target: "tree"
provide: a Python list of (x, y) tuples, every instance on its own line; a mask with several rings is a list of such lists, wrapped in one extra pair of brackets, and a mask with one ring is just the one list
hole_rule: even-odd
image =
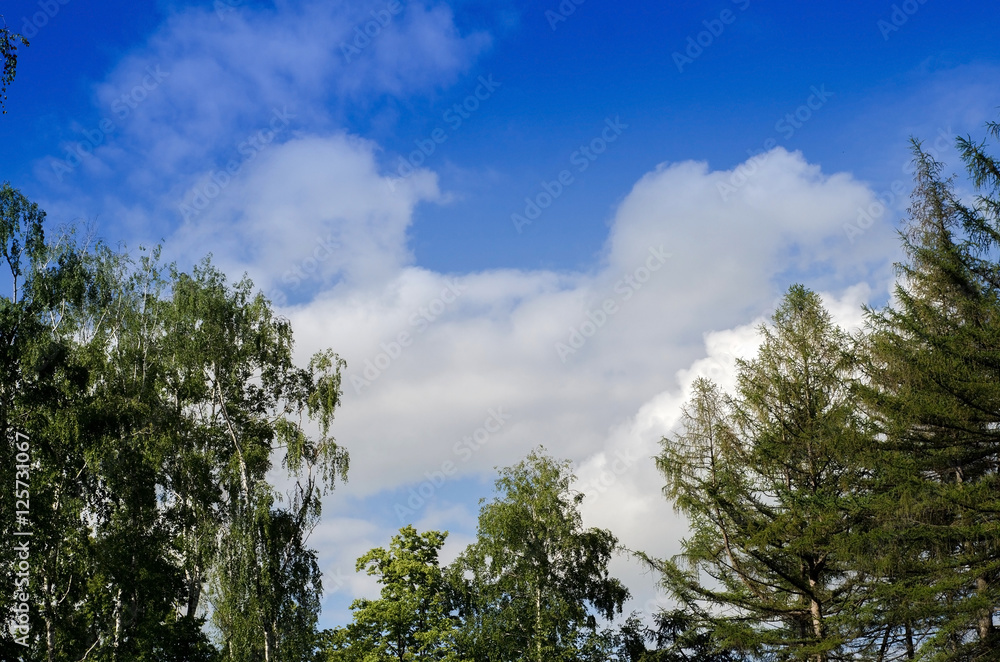
[(626, 587), (608, 574), (607, 565), (618, 544), (611, 531), (583, 527), (578, 507), (585, 495), (571, 491), (572, 474), (569, 462), (558, 463), (538, 448), (517, 465), (502, 470), (496, 485), (498, 496), (481, 508), (476, 542), (469, 546), (450, 568), (450, 575), (461, 593), (461, 614), (465, 622), (461, 639), (463, 655), (484, 661), (606, 659), (609, 638), (598, 631), (596, 617), (613, 618), (629, 595)]
[[(28, 40), (19, 34), (11, 32), (4, 22), (4, 26), (0, 28), (0, 56), (3, 60), (2, 69), (0, 73), (0, 112), (7, 114), (4, 105), (7, 99), (6, 88), (15, 78), (17, 62), (17, 46), (19, 42), (24, 46), (29, 46)], [(1, 22), (4, 16), (0, 15)]]
[(733, 651), (724, 649), (715, 638), (713, 630), (706, 625), (710, 619), (704, 614), (696, 614), (681, 608), (669, 611), (662, 611), (654, 615), (655, 628), (646, 630), (645, 635), (655, 646), (652, 650), (646, 651), (638, 658), (638, 662), (739, 662), (745, 658)]
[[(28, 517), (17, 520), (12, 492), (0, 495), (0, 525), (6, 538), (30, 525), (30, 572), (17, 601), (9, 594), (0, 595), (0, 614), (7, 623), (23, 601), (31, 605), (31, 630), (0, 633), (2, 659), (208, 662), (219, 657), (204, 631), (204, 589), (214, 587), (216, 619), (228, 659), (306, 659), (315, 653), (321, 585), (316, 555), (305, 543), (320, 514), (320, 496), (347, 472), (348, 456), (329, 433), (339, 401), (341, 360), (329, 350), (315, 355), (305, 369), (293, 364), (291, 328), (245, 280), (233, 286), (207, 260), (190, 275), (171, 268), (166, 278), (156, 251), (135, 262), (67, 229), (47, 243), (42, 228), (44, 212), (7, 184), (0, 188), (0, 256), (9, 273), (10, 297), (0, 297), (0, 431), (4, 436), (0, 479), (14, 485), (18, 438), (30, 439), (30, 459), (18, 480), (28, 481)], [(288, 476), (288, 491), (282, 495), (266, 479), (277, 459)], [(14, 585), (17, 558), (8, 555), (0, 560), (0, 579)]]
[[(274, 316), (269, 303), (246, 278), (233, 286), (207, 260), (190, 275), (171, 270), (171, 298), (163, 304), (164, 355), (170, 358), (164, 369), (164, 389), (187, 422), (178, 444), (191, 450), (195, 458), (208, 456), (209, 470), (197, 492), (215, 491), (219, 517), (216, 530), (218, 554), (208, 570), (209, 553), (190, 571), (211, 577), (213, 617), (222, 635), (226, 660), (288, 659), (313, 654), (317, 644), (315, 627), (322, 587), (315, 554), (304, 545), (321, 514), (321, 496), (347, 474), (348, 456), (329, 433), (340, 398), (342, 360), (329, 350), (314, 355), (307, 368), (296, 368), (292, 359), (293, 338), (289, 321)], [(287, 495), (278, 494), (266, 479), (276, 457), (293, 482)], [(197, 550), (206, 536), (197, 523), (205, 520), (197, 510), (188, 510), (194, 523), (187, 532), (189, 549)], [(319, 434), (314, 439), (305, 428), (308, 420), (315, 421)], [(189, 502), (196, 495), (177, 493), (176, 498)]]
[[(922, 654), (950, 660), (990, 659), (1000, 642), (993, 616), (1000, 606), (1000, 353), (1000, 218), (997, 194), (1000, 183), (1000, 165), (985, 152), (985, 144), (959, 138), (959, 146), (978, 196), (972, 205), (964, 203), (954, 191), (954, 180), (942, 177), (942, 166), (913, 142), (916, 185), (903, 238), (906, 261), (898, 266), (897, 302), (881, 311), (870, 311), (871, 365), (865, 399), (881, 424), (883, 439), (878, 463), (884, 478), (880, 499), (872, 503), (872, 518), (880, 527), (874, 544), (893, 553), (885, 557), (894, 563), (885, 569), (898, 579), (885, 587), (885, 601), (903, 605), (907, 624), (920, 636), (907, 638), (908, 658)], [(990, 123), (991, 134), (1000, 138), (1000, 126)]]
[(645, 557), (662, 575), (663, 585), (696, 620), (685, 625), (688, 640), (705, 647), (699, 632), (711, 631), (717, 657), (728, 651), (748, 655), (776, 655), (780, 658), (823, 661), (845, 655), (858, 644), (854, 619), (864, 598), (863, 578), (852, 572), (846, 548), (856, 526), (853, 501), (862, 470), (854, 458), (869, 439), (864, 421), (854, 409), (849, 385), (856, 372), (847, 335), (833, 324), (818, 296), (800, 286), (793, 286), (773, 316), (773, 327), (762, 326), (763, 343), (755, 360), (740, 362), (736, 393), (728, 395), (707, 379), (696, 380), (692, 398), (683, 411), (681, 431), (674, 438), (664, 438), (657, 465), (667, 481), (663, 492), (689, 520), (691, 529), (678, 556), (666, 562)]
[[(23, 435), (28, 441), (28, 462), (19, 462), (17, 478), (27, 485), (24, 501), (19, 506), (4, 493), (1, 519), (4, 538), (13, 539), (15, 529), (32, 533), (25, 541), (27, 574), (21, 573), (22, 594), (31, 605), (30, 631), (19, 631), (16, 643), (5, 628), (1, 637), (5, 658), (51, 659), (82, 655), (94, 603), (100, 600), (102, 585), (90, 586), (88, 570), (102, 561), (96, 553), (89, 514), (98, 514), (88, 508), (98, 483), (87, 469), (95, 439), (103, 433), (99, 421), (107, 420), (108, 409), (93, 397), (94, 339), (107, 331), (109, 315), (94, 314), (103, 304), (104, 291), (100, 284), (107, 262), (100, 250), (88, 253), (65, 232), (57, 243), (47, 244), (43, 230), (45, 213), (6, 183), (0, 189), (0, 244), (9, 271), (10, 297), (0, 297), (0, 425), (4, 438), (1, 474), (7, 483), (14, 484), (15, 455), (13, 441)], [(1, 561), (3, 579), (13, 585), (14, 555)], [(12, 604), (7, 593), (0, 599), (5, 623)], [(14, 519), (15, 510), (27, 510), (23, 519)]]
[(438, 561), (438, 554), (448, 534), (432, 531), (421, 534), (409, 525), (393, 537), (389, 549), (375, 548), (357, 560), (357, 569), (377, 578), (382, 586), (380, 600), (359, 599), (352, 604), (353, 620), (347, 627), (328, 633), (328, 661), (365, 662), (435, 660), (456, 662), (460, 659), (455, 650), (455, 630), (458, 620), (453, 614), (453, 596)]

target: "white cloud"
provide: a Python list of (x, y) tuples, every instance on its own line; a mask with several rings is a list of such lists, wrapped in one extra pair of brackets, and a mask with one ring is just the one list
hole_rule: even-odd
[[(358, 37), (389, 0), (278, 2), (275, 10), (190, 9), (171, 17), (143, 46), (120, 62), (94, 91), (95, 107), (115, 128), (60, 185), (46, 160), (38, 172), (74, 202), (46, 205), (54, 217), (74, 218), (85, 201), (143, 238), (165, 236), (170, 257), (213, 251), (216, 263), (233, 276), (245, 270), (269, 293), (278, 288), (299, 304), (280, 309), (293, 320), (300, 361), (319, 348), (332, 347), (348, 360), (345, 401), (334, 427), (338, 439), (352, 454), (351, 479), (326, 500), (326, 517), (311, 539), (336, 596), (378, 594), (373, 579), (354, 573), (354, 560), (370, 548), (387, 545), (395, 529), (362, 519), (376, 498), (453, 462), (457, 477), (492, 476), (494, 466), (514, 464), (540, 442), (555, 456), (577, 461), (587, 525), (608, 526), (630, 547), (663, 557), (675, 552), (684, 526), (660, 494), (661, 480), (651, 459), (675, 423), (695, 375), (707, 375), (731, 389), (734, 357), (750, 355), (756, 346), (755, 328), (794, 279), (819, 290), (839, 323), (853, 327), (861, 322), (859, 304), (890, 284), (862, 282), (890, 260), (897, 243), (886, 222), (877, 224), (852, 240), (844, 229), (876, 201), (870, 189), (847, 174), (831, 174), (780, 148), (729, 171), (712, 171), (704, 162), (665, 163), (640, 179), (617, 208), (600, 261), (584, 272), (506, 269), (454, 274), (436, 273), (415, 264), (407, 237), (417, 204), (447, 200), (431, 170), (396, 181), (379, 167), (380, 145), (339, 131), (345, 112), (375, 115), (374, 124), (395, 116), (379, 100), (429, 92), (454, 82), (491, 45), (489, 34), (462, 33), (445, 3), (411, 1), (362, 47)], [(417, 515), (420, 528), (454, 525), (444, 559), (451, 560), (473, 532), (478, 494), (459, 504), (433, 500)], [(633, 563), (618, 559), (615, 567), (643, 599), (650, 597), (652, 581)], [(86, 182), (124, 178), (115, 195), (91, 194)], [(980, 124), (982, 104), (954, 119)], [(232, 161), (240, 176), (220, 175)], [(97, 126), (80, 123), (77, 135)]]
[[(432, 92), (456, 81), (492, 43), (488, 32), (461, 32), (448, 5), (431, 0), (400, 3), (401, 11), (389, 16), (387, 0), (331, 3), (317, 0), (300, 3), (281, 3), (274, 9), (237, 8), (216, 13), (209, 4), (172, 14), (145, 42), (124, 58), (93, 91), (96, 118), (71, 125), (59, 154), (36, 163), (36, 175), (66, 197), (74, 195), (76, 207), (93, 207), (127, 225), (131, 237), (164, 236), (182, 215), (179, 208), (229, 163), (244, 166), (257, 154), (300, 135), (335, 134), (344, 114), (373, 106), (389, 95), (397, 97)], [(117, 186), (119, 200), (85, 201), (111, 182)], [(345, 47), (358, 39), (356, 29), (374, 34), (356, 54), (346, 55)], [(144, 209), (127, 213), (120, 198), (139, 197)], [(285, 119), (273, 141), (258, 139), (274, 128), (275, 114)]]
[[(381, 278), (354, 285), (343, 281), (306, 304), (287, 308), (302, 354), (331, 346), (348, 360), (345, 401), (337, 422), (337, 437), (352, 453), (351, 481), (327, 504), (334, 513), (347, 494), (353, 507), (406, 484), (417, 484), (447, 461), (455, 463), (456, 477), (493, 476), (493, 467), (513, 464), (540, 442), (555, 456), (577, 460), (581, 486), (600, 487), (585, 504), (587, 523), (612, 528), (626, 546), (664, 557), (675, 552), (685, 526), (660, 495), (661, 482), (652, 461), (660, 438), (671, 430), (695, 374), (706, 374), (731, 388), (734, 357), (751, 355), (756, 346), (755, 325), (768, 315), (790, 283), (786, 255), (795, 254), (794, 275), (806, 277), (814, 270), (837, 321), (852, 326), (860, 320), (858, 305), (869, 296), (869, 286), (855, 280), (880, 244), (851, 245), (841, 227), (872, 194), (846, 174), (827, 176), (800, 156), (779, 149), (769, 154), (759, 172), (736, 194), (723, 201), (715, 185), (731, 176), (691, 162), (661, 167), (640, 180), (617, 210), (601, 264), (590, 273), (504, 270), (446, 275), (411, 266), (394, 247), (405, 246), (406, 213), (420, 198), (413, 195), (375, 242), (360, 235), (349, 236), (342, 261), (330, 267), (351, 272), (355, 263), (379, 264)], [(471, 535), (478, 493), (459, 505), (429, 499), (421, 525), (459, 524), (463, 536)], [(285, 158), (282, 152), (299, 146), (276, 147), (274, 160), (262, 160), (255, 181), (266, 187), (271, 167), (296, 180), (289, 168), (309, 168), (308, 161)], [(614, 565), (636, 590), (640, 603), (653, 597), (653, 582), (636, 563), (620, 558)], [(246, 201), (244, 217), (267, 219), (275, 200), (260, 191)], [(377, 191), (383, 180), (376, 171), (364, 168), (350, 187), (356, 191)], [(290, 196), (296, 200), (323, 200), (320, 178)], [(356, 195), (354, 202), (363, 218), (385, 202)], [(487, 433), (489, 412), (500, 409), (507, 415), (502, 426)], [(249, 244), (272, 242), (264, 220)], [(607, 486), (607, 470), (615, 475), (615, 461), (630, 463)], [(556, 343), (575, 344), (574, 351), (560, 356)], [(394, 530), (386, 528), (378, 545), (386, 544)]]
[[(626, 549), (645, 551), (658, 558), (668, 558), (680, 551), (680, 542), (687, 532), (687, 520), (673, 512), (671, 504), (662, 496), (663, 478), (657, 470), (653, 458), (661, 451), (661, 439), (670, 437), (678, 431), (683, 405), (692, 397), (694, 381), (700, 377), (709, 378), (726, 392), (733, 393), (736, 387), (736, 359), (753, 359), (760, 344), (759, 327), (767, 321), (762, 317), (752, 322), (730, 329), (706, 333), (704, 337), (704, 356), (676, 372), (676, 385), (652, 398), (640, 407), (637, 413), (615, 428), (605, 441), (603, 448), (579, 464), (577, 489), (587, 494), (582, 506), (586, 524), (612, 530)], [(616, 558), (612, 566), (613, 573), (631, 587), (634, 596), (628, 608), (642, 610), (659, 597), (654, 578), (644, 566), (626, 556)], [(869, 286), (863, 283), (846, 289), (840, 297), (828, 294), (821, 295), (836, 324), (846, 328), (858, 328), (862, 322), (861, 305), (868, 302)]]
[(240, 176), (212, 189), (208, 183), (201, 187), (210, 194), (186, 209), (189, 217), (167, 244), (170, 251), (180, 253), (189, 246), (212, 246), (221, 264), (231, 272), (249, 270), (259, 286), (268, 291), (279, 285), (292, 297), (299, 297), (342, 277), (354, 285), (384, 284), (411, 260), (406, 243), (406, 231), (416, 202), (438, 198), (436, 179), (429, 171), (420, 171), (397, 186), (393, 195), (388, 195), (388, 180), (378, 175), (373, 143), (340, 134), (329, 137), (302, 137), (257, 152)]
[[(334, 432), (352, 456), (351, 481), (332, 494), (314, 540), (327, 574), (339, 568), (348, 576), (337, 595), (373, 594), (371, 579), (353, 574), (354, 559), (372, 547), (387, 545), (393, 530), (360, 519), (371, 501), (453, 461), (457, 477), (491, 476), (494, 467), (513, 464), (541, 442), (555, 456), (577, 460), (582, 485), (596, 485), (616, 461), (629, 463), (624, 472), (585, 503), (588, 523), (611, 527), (628, 546), (664, 556), (674, 549), (683, 526), (662, 498), (651, 457), (674, 422), (694, 373), (729, 378), (733, 356), (753, 349), (752, 321), (768, 313), (793, 278), (832, 294), (838, 318), (853, 319), (855, 302), (868, 296), (862, 285), (850, 291), (895, 244), (889, 233), (873, 229), (853, 244), (843, 230), (874, 199), (870, 190), (847, 174), (831, 174), (780, 148), (732, 171), (716, 172), (700, 161), (663, 165), (641, 178), (618, 207), (600, 261), (584, 272), (503, 270), (440, 274), (415, 265), (407, 237), (417, 204), (444, 200), (434, 173), (425, 170), (399, 181), (380, 169), (377, 144), (336, 130), (339, 98), (370, 104), (379, 95), (428, 90), (452, 80), (489, 44), (486, 34), (461, 35), (446, 7), (408, 2), (405, 11), (348, 63), (340, 46), (380, 3), (308, 3), (274, 12), (225, 14), (193, 9), (172, 18), (138, 51), (123, 61), (96, 90), (97, 105), (116, 119), (116, 135), (80, 168), (96, 179), (126, 172), (126, 186), (99, 206), (150, 236), (163, 231), (169, 256), (211, 252), (227, 274), (247, 272), (270, 293), (279, 287), (295, 303), (280, 311), (292, 319), (300, 359), (329, 346), (349, 360), (344, 402)], [(472, 532), (477, 494), (462, 504), (431, 501), (419, 515), (421, 526), (459, 525), (448, 546), (450, 556)], [(115, 103), (160, 66), (163, 74), (124, 117), (115, 116)], [(622, 569), (633, 582), (643, 582), (634, 563)], [(127, 190), (141, 191), (142, 203), (129, 202)], [(221, 175), (231, 160), (239, 176)]]
[[(416, 479), (453, 455), (453, 444), (479, 427), (490, 408), (504, 407), (512, 418), (461, 470), (479, 472), (515, 461), (539, 442), (568, 457), (584, 458), (602, 448), (610, 429), (671, 383), (671, 376), (698, 357), (706, 330), (729, 328), (768, 311), (787, 286), (785, 254), (796, 251), (800, 275), (818, 269), (826, 286), (848, 287), (869, 256), (847, 242), (841, 226), (872, 194), (847, 175), (826, 176), (798, 156), (776, 149), (751, 184), (724, 202), (715, 187), (728, 173), (710, 172), (704, 164), (684, 163), (658, 169), (641, 180), (617, 210), (602, 268), (593, 273), (494, 271), (448, 276), (405, 265), (405, 204), (373, 240), (363, 233), (345, 237), (344, 258), (329, 268), (351, 271), (356, 264), (377, 264), (381, 279), (356, 288), (342, 284), (289, 311), (302, 350), (332, 346), (349, 361), (345, 405), (339, 419), (340, 438), (355, 449), (353, 494), (367, 495)], [(263, 193), (247, 200), (243, 217), (257, 219), (255, 235), (239, 239), (249, 245), (292, 245), (274, 234), (312, 221), (291, 207), (285, 224), (268, 230), (265, 219), (275, 217), (273, 201)], [(324, 200), (319, 179), (288, 196), (298, 201)], [(358, 192), (379, 190), (379, 176), (368, 169), (349, 187)], [(271, 166), (282, 169), (281, 187), (295, 179), (293, 160), (280, 157)], [(369, 204), (369, 216), (384, 203), (355, 195), (355, 204)], [(254, 182), (263, 186), (272, 176), (263, 171)], [(255, 208), (255, 200), (264, 200), (265, 213)], [(396, 345), (404, 332), (409, 346)], [(449, 281), (459, 289), (449, 294)]]

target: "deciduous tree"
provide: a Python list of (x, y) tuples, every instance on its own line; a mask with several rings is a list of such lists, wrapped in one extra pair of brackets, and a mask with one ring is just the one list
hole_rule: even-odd
[(433, 660), (444, 662), (457, 662), (461, 660), (455, 649), (455, 638), (458, 621), (453, 609), (454, 597), (438, 561), (438, 555), (448, 534), (432, 531), (421, 534), (411, 526), (406, 526), (393, 538), (389, 549), (375, 548), (357, 560), (357, 569), (377, 578), (382, 587), (378, 600), (360, 599), (352, 603), (353, 621), (349, 625), (327, 635), (331, 644), (328, 654), (329, 662), (372, 662)]
[(476, 543), (471, 544), (450, 569), (454, 582), (463, 588), (462, 614), (464, 621), (463, 653), (480, 661), (607, 659), (609, 638), (599, 633), (596, 617), (610, 619), (620, 613), (629, 591), (608, 573), (608, 564), (619, 543), (609, 530), (583, 527), (579, 505), (585, 495), (571, 491), (573, 477), (569, 462), (557, 462), (539, 448), (515, 466), (503, 469), (496, 483), (497, 497), (481, 507)]

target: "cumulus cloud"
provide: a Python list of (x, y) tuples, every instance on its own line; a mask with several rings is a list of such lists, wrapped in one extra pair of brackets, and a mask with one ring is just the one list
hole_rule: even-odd
[[(823, 286), (850, 287), (868, 256), (844, 239), (842, 224), (872, 198), (867, 188), (844, 174), (827, 176), (800, 156), (779, 149), (771, 153), (752, 183), (724, 201), (715, 186), (729, 174), (709, 171), (705, 164), (688, 162), (659, 168), (639, 181), (617, 210), (601, 265), (587, 273), (503, 270), (450, 275), (430, 272), (405, 261), (406, 209), (417, 197), (400, 207), (394, 222), (344, 237), (344, 257), (330, 269), (355, 270), (354, 264), (376, 264), (382, 278), (361, 288), (342, 285), (327, 290), (308, 303), (288, 308), (303, 347), (333, 346), (348, 360), (348, 385), (340, 425), (342, 439), (379, 439), (358, 449), (353, 494), (370, 495), (421, 476), (454, 455), (454, 444), (475, 431), (491, 408), (502, 407), (511, 415), (500, 433), (463, 466), (463, 471), (482, 472), (517, 459), (539, 442), (564, 455), (582, 459), (604, 445), (609, 430), (670, 384), (673, 374), (699, 357), (705, 331), (731, 328), (770, 309), (789, 284), (787, 253), (796, 255), (795, 276), (816, 272)], [(276, 217), (272, 199), (260, 213), (252, 198), (245, 201), (244, 218), (256, 218), (254, 235), (240, 240), (263, 246), (283, 243), (267, 231), (267, 219)], [(369, 169), (349, 187), (357, 191), (376, 191), (381, 184), (379, 175)], [(291, 228), (319, 217), (307, 204), (304, 217), (288, 206)], [(312, 200), (306, 183), (289, 198)], [(381, 201), (372, 200), (363, 215), (377, 214)]]
[[(380, 241), (346, 235), (343, 255), (332, 268), (351, 272), (355, 263), (381, 264), (380, 278), (338, 283), (308, 301), (283, 309), (293, 322), (301, 353), (332, 346), (348, 360), (345, 401), (337, 421), (338, 439), (353, 452), (351, 480), (327, 505), (344, 516), (362, 502), (383, 512), (393, 507), (384, 500), (404, 486), (427, 485), (426, 506), (412, 518), (430, 527), (451, 523), (460, 530), (448, 549), (472, 535), (478, 493), (445, 499), (427, 478), (450, 462), (449, 482), (493, 475), (494, 467), (513, 464), (540, 443), (554, 455), (576, 460), (588, 524), (611, 527), (628, 547), (664, 556), (674, 552), (685, 527), (662, 498), (653, 460), (660, 438), (672, 430), (695, 375), (706, 374), (730, 388), (735, 357), (751, 355), (757, 346), (755, 326), (771, 312), (795, 275), (829, 293), (823, 295), (839, 323), (853, 327), (861, 322), (859, 305), (871, 295), (870, 285), (856, 280), (876, 249), (856, 246), (845, 238), (842, 225), (873, 198), (869, 189), (846, 174), (827, 175), (797, 154), (778, 149), (757, 164), (758, 172), (736, 194), (722, 198), (717, 185), (733, 176), (691, 161), (658, 168), (641, 179), (618, 207), (601, 261), (587, 272), (501, 270), (456, 274), (435, 273), (412, 264), (395, 247), (405, 246), (407, 211), (420, 201), (416, 194), (400, 207), (393, 223), (381, 226)], [(253, 245), (271, 241), (266, 219), (273, 217), (274, 200), (264, 193), (245, 201), (245, 218), (259, 218), (261, 231), (247, 240)], [(645, 600), (653, 599), (653, 582), (636, 563), (621, 559), (615, 567)], [(383, 176), (369, 167), (350, 186), (356, 191), (377, 191)], [(283, 169), (283, 155), (261, 163), (260, 184), (270, 181), (267, 168)], [(291, 198), (323, 200), (304, 184)], [(325, 552), (343, 566), (349, 546)], [(384, 202), (373, 199), (362, 204), (362, 218)], [(396, 523), (383, 523), (381, 544), (386, 544)], [(291, 217), (308, 224), (311, 213)], [(783, 256), (795, 256), (791, 270)]]
[(378, 173), (373, 143), (342, 134), (325, 137), (301, 137), (256, 153), (240, 177), (206, 178), (201, 188), (206, 192), (201, 200), (192, 200), (185, 210), (188, 216), (167, 245), (176, 254), (191, 246), (212, 246), (222, 265), (230, 271), (249, 271), (259, 286), (274, 293), (276, 298), (301, 298), (341, 278), (356, 286), (385, 282), (411, 260), (406, 243), (406, 231), (415, 205), (422, 200), (434, 200), (439, 195), (435, 176), (423, 170), (397, 185), (393, 195), (387, 195), (389, 180)]
[[(656, 557), (667, 558), (681, 551), (680, 544), (687, 531), (687, 521), (672, 510), (671, 504), (662, 496), (663, 478), (655, 467), (655, 458), (660, 452), (663, 440), (678, 432), (683, 407), (693, 394), (693, 384), (697, 378), (711, 379), (725, 392), (734, 393), (737, 383), (737, 359), (753, 359), (761, 342), (759, 329), (769, 321), (763, 316), (752, 322), (729, 329), (704, 334), (704, 356), (677, 372), (675, 385), (653, 397), (609, 434), (602, 449), (580, 462), (576, 489), (585, 493), (583, 512), (588, 525), (612, 529), (626, 549), (646, 551)], [(655, 576), (633, 558), (625, 555), (612, 562), (613, 573), (631, 587), (633, 595), (629, 608), (650, 614), (652, 606), (670, 602), (658, 589)], [(863, 319), (861, 306), (869, 300), (870, 288), (865, 282), (848, 288), (840, 295), (819, 293), (837, 326), (851, 330), (861, 327)]]

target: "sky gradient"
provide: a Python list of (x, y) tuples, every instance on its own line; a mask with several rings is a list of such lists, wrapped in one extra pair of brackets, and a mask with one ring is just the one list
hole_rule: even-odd
[[(587, 524), (611, 528), (627, 547), (663, 557), (677, 552), (685, 529), (662, 496), (653, 461), (660, 438), (671, 433), (695, 375), (731, 384), (735, 358), (755, 351), (755, 329), (795, 281), (821, 292), (839, 322), (859, 325), (861, 303), (885, 304), (900, 253), (896, 234), (910, 191), (909, 140), (914, 136), (956, 173), (955, 135), (981, 137), (1000, 109), (1000, 49), (996, 2), (924, 0), (811, 3), (753, 0), (681, 2), (359, 0), (334, 2), (4, 0), (0, 10), (8, 26), (29, 36), (0, 126), (0, 175), (48, 211), (50, 226), (82, 221), (113, 246), (163, 245), (166, 257), (188, 267), (207, 254), (235, 280), (246, 272), (293, 323), (300, 361), (328, 346), (347, 359), (344, 401), (334, 430), (351, 455), (350, 481), (326, 499), (323, 522), (311, 537), (325, 574), (324, 627), (347, 622), (350, 600), (378, 592), (370, 577), (354, 573), (354, 560), (406, 524), (451, 531), (444, 559), (451, 560), (474, 535), (479, 498), (491, 495), (494, 467), (514, 464), (538, 444), (575, 463)], [(613, 566), (636, 596), (628, 608), (648, 612), (658, 597), (652, 577), (623, 556)]]

